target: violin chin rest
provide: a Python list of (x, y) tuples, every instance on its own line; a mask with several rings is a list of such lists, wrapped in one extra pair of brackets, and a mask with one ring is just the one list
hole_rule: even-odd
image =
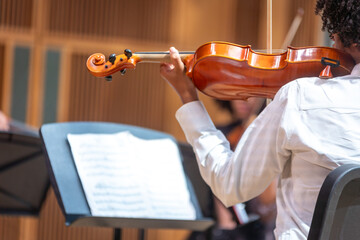
[(319, 76), (319, 78), (324, 79), (328, 79), (333, 77), (333, 75), (331, 71), (331, 66), (329, 65), (327, 65), (321, 72)]

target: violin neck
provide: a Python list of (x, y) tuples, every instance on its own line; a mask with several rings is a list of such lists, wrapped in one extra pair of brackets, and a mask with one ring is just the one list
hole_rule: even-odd
[[(140, 60), (139, 62), (157, 63), (166, 62), (170, 62), (170, 57), (169, 52), (137, 52), (133, 54), (138, 57)], [(183, 60), (187, 57), (194, 54), (194, 52), (179, 52), (181, 59)]]

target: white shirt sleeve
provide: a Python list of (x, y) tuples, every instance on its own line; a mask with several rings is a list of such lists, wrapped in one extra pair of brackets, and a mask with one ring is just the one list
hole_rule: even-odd
[(201, 174), (206, 183), (210, 186), (214, 194), (227, 206), (231, 206), (237, 203), (246, 201), (262, 193), (275, 177), (280, 174), (291, 154), (286, 148), (288, 138), (282, 125), (283, 117), (286, 111), (288, 88), (282, 88), (273, 100), (248, 128), (243, 135), (235, 151), (231, 151), (228, 141), (222, 133), (216, 129), (202, 103), (198, 101), (188, 103), (184, 105), (177, 111), (176, 116), (184, 132), (188, 142), (193, 146)]

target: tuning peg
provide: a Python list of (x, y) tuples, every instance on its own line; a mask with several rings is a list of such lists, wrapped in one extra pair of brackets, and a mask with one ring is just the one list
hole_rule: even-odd
[(105, 79), (108, 81), (112, 81), (112, 76), (110, 74), (109, 76), (105, 76)]
[(121, 69), (123, 70), (120, 70), (121, 75), (124, 75), (126, 73), (126, 69)]
[(109, 63), (110, 61), (113, 65), (116, 59), (116, 54), (111, 54), (109, 57)]
[(132, 51), (128, 49), (126, 49), (125, 48), (124, 53), (127, 57), (129, 60), (132, 56)]

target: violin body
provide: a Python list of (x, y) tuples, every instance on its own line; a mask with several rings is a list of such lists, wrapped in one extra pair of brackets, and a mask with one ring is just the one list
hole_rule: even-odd
[[(215, 98), (224, 100), (245, 99), (249, 97), (256, 97), (273, 98), (276, 93), (282, 86), (291, 81), (303, 77), (317, 77), (328, 78), (350, 74), (355, 63), (350, 55), (334, 48), (324, 47), (307, 47), (297, 48), (289, 47), (287, 51), (275, 54), (262, 53), (252, 50), (250, 46), (245, 46), (224, 42), (210, 42), (201, 46), (192, 54), (187, 54), (183, 57), (183, 61), (186, 67), (186, 75), (190, 77), (198, 89), (207, 95)], [(135, 54), (131, 56), (119, 55), (110, 63), (104, 61), (104, 57), (99, 57), (99, 54), (94, 54), (87, 60), (87, 66), (89, 71), (96, 76), (107, 76), (127, 68), (135, 68), (137, 62), (142, 62), (144, 57), (140, 57)], [(162, 59), (166, 58), (162, 55)], [(95, 65), (100, 62), (102, 64)]]
[(269, 54), (256, 52), (252, 50), (250, 46), (241, 46), (233, 44), (215, 42), (206, 44), (199, 48), (194, 55), (193, 63), (189, 64), (187, 75), (191, 78), (198, 89), (208, 95), (223, 100), (242, 99), (250, 97), (258, 97), (273, 98), (276, 93), (282, 86), (291, 81), (303, 77), (318, 77), (322, 71), (327, 67), (320, 62), (323, 57), (340, 61), (340, 65), (331, 69), (334, 77), (349, 74), (354, 66), (354, 62), (351, 56), (333, 48), (316, 47), (300, 48), (288, 48), (288, 51), (278, 54)]

